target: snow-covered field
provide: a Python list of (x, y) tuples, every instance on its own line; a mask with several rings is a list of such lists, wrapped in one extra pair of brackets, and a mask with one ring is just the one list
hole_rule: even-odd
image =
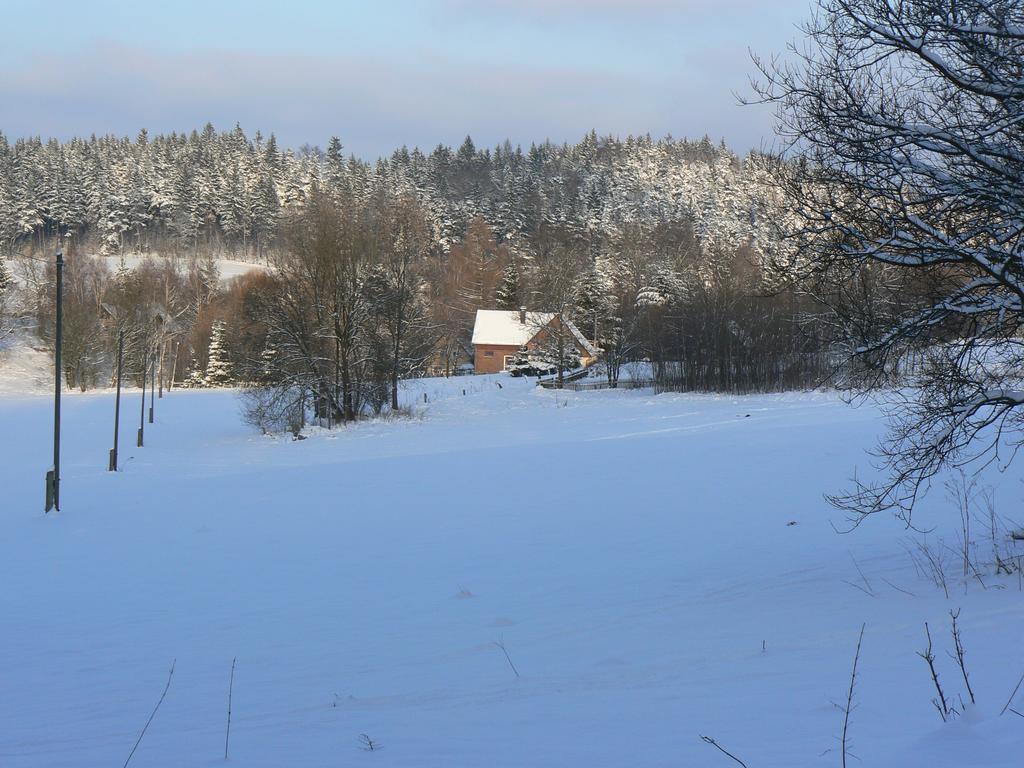
[[(264, 271), (268, 268), (262, 264), (226, 258), (215, 258), (213, 261), (217, 268), (221, 281), (227, 281), (253, 271)], [(105, 262), (110, 270), (114, 271), (118, 269), (122, 261), (128, 269), (135, 269), (147, 260), (151, 259), (159, 264), (162, 257), (158, 255), (147, 255), (129, 254), (123, 257), (117, 256), (98, 256), (99, 259)], [(179, 259), (178, 262), (181, 268), (185, 269), (188, 265), (188, 259)]]
[[(186, 258), (175, 258), (161, 256), (157, 254), (146, 254), (130, 253), (123, 256), (104, 256), (92, 254), (94, 258), (104, 263), (111, 272), (116, 271), (123, 263), (127, 269), (135, 269), (149, 260), (159, 265), (163, 260), (170, 259), (177, 268), (184, 271), (188, 269), (190, 260)], [(225, 282), (253, 271), (265, 271), (269, 268), (264, 264), (220, 257), (212, 259), (217, 268), (220, 281)], [(18, 284), (24, 285), (28, 280), (22, 268), (16, 260), (9, 260), (8, 265)]]
[[(67, 395), (61, 513), (43, 515), (43, 477), (49, 463), (51, 404), (45, 396), (0, 396), (0, 765), (10, 768), (123, 765), (176, 663), (169, 691), (131, 762), (131, 766), (215, 766), (223, 762), (229, 672), (236, 656), (229, 763), (238, 766), (735, 766), (698, 735), (709, 735), (752, 767), (838, 766), (842, 712), (858, 631), (866, 623), (850, 734), (862, 766), (1020, 766), (1024, 760), (1024, 718), (1000, 713), (1024, 667), (1024, 600), (1016, 578), (952, 579), (951, 598), (916, 572), (902, 545), (909, 532), (881, 516), (850, 535), (838, 535), (821, 492), (840, 488), (882, 428), (878, 412), (822, 394), (730, 398), (623, 392), (564, 393), (538, 390), (525, 380), (477, 377), (415, 382), (405, 395), (422, 413), (413, 420), (369, 423), (296, 441), (259, 436), (241, 422), (233, 392), (176, 391), (159, 401), (143, 450), (133, 447), (139, 392), (127, 393), (122, 436), (122, 472), (105, 472), (111, 439), (112, 395)], [(952, 659), (948, 611), (958, 608), (977, 707), (951, 724), (940, 722), (923, 660), (924, 620), (931, 626), (942, 683), (953, 696), (965, 690)], [(919, 509), (920, 521), (951, 541), (960, 520), (939, 489)], [(1021, 508), (1020, 472), (991, 478), (1004, 515)], [(361, 733), (380, 748), (362, 749)]]

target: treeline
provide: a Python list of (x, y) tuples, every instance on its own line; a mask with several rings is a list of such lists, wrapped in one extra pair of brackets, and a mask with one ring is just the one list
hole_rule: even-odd
[(444, 250), (460, 240), (472, 219), (487, 220), (500, 242), (518, 243), (546, 225), (609, 236), (631, 222), (647, 227), (666, 222), (688, 220), (702, 246), (734, 248), (749, 243), (763, 253), (771, 248), (771, 222), (777, 210), (761, 157), (753, 153), (741, 161), (722, 144), (644, 137), (599, 137), (592, 132), (577, 144), (535, 144), (525, 149), (508, 143), (479, 150), (468, 137), (459, 148), (439, 146), (429, 153), (404, 147), (372, 164), (346, 155), (340, 140), (332, 137), (325, 150), (307, 146), (296, 151), (280, 148), (274, 137), (248, 136), (240, 127), (221, 133), (208, 124), (203, 131), (150, 137), (144, 130), (134, 140), (110, 136), (65, 141), (0, 137), (0, 248), (6, 253), (47, 248), (58, 233), (75, 239), (87, 252), (114, 255), (139, 252), (194, 256), (231, 254), (248, 259), (262, 259), (281, 244), (282, 227), (289, 211), (302, 206), (316, 189), (349, 196), (363, 204), (382, 193), (416, 198), (438, 243)]

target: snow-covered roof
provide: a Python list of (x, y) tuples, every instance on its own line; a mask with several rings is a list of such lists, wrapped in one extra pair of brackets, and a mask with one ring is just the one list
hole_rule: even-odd
[[(477, 310), (472, 339), (472, 344), (520, 346), (526, 345), (538, 332), (549, 324), (556, 314), (549, 312), (527, 312), (523, 323), (520, 311)], [(584, 350), (592, 357), (596, 357), (597, 351), (593, 344), (587, 340), (578, 328), (572, 322), (564, 321), (565, 326)]]
[(567, 320), (564, 323), (566, 327), (590, 357), (596, 357), (598, 353), (597, 347), (586, 338), (575, 324)]
[(483, 344), (523, 346), (554, 318), (554, 313), (546, 312), (525, 312), (525, 323), (521, 321), (520, 311), (477, 310), (472, 339), (472, 345)]

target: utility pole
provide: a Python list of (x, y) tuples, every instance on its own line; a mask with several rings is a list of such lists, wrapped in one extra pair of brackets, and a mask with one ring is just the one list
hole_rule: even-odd
[(137, 434), (137, 447), (144, 447), (144, 442), (145, 407), (146, 399), (146, 383), (147, 361), (148, 354), (143, 351), (142, 372), (142, 383), (140, 413), (140, 425)]
[(113, 448), (110, 450), (108, 470), (116, 472), (118, 468), (119, 413), (120, 409), (123, 351), (124, 332), (122, 328), (119, 333), (115, 405), (114, 438)]
[[(151, 386), (149, 416), (149, 423), (154, 423), (155, 388), (156, 370), (156, 362), (157, 356), (155, 350), (151, 354), (151, 371), (150, 382)], [(143, 391), (143, 397), (145, 397), (145, 393)]]
[(55, 509), (60, 512), (59, 499), (60, 467), (60, 437), (62, 360), (61, 362), (62, 342), (62, 314), (63, 256), (62, 249), (58, 248), (55, 259), (56, 270), (55, 357), (54, 439), (53, 469), (47, 473), (46, 482), (46, 495), (45, 512)]

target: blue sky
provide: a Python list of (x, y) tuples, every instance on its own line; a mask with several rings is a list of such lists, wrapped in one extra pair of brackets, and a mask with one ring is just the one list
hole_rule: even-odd
[(197, 129), (208, 121), (223, 129), (240, 122), (247, 131), (275, 132), (284, 145), (320, 144), (338, 134), (349, 151), (370, 159), (404, 144), (430, 148), (438, 143), (457, 144), (469, 133), (479, 145), (492, 145), (507, 137), (516, 142), (576, 140), (592, 127), (600, 133), (722, 137), (739, 152), (771, 141), (771, 116), (766, 108), (737, 106), (733, 92), (746, 92), (751, 67), (747, 48), (765, 54), (780, 52), (797, 36), (796, 24), (808, 15), (809, 0), (397, 0), (378, 2), (183, 0), (151, 3), (83, 2), (18, 3), (1, 11), (8, 34), (0, 51), (0, 129), (9, 136), (66, 136), (106, 133), (133, 135), (143, 126), (153, 133)]

